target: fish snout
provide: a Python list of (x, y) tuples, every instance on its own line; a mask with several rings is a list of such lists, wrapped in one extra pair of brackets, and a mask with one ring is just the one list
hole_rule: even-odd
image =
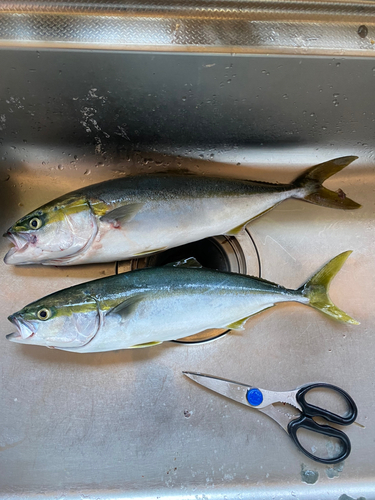
[(15, 321), (17, 317), (17, 314), (16, 313), (14, 314), (9, 315), (7, 319), (12, 323), (15, 324)]
[(8, 335), (7, 334), (7, 339), (12, 340), (20, 340), (20, 339), (24, 340), (32, 337), (35, 333), (36, 328), (32, 324), (32, 323), (23, 319), (19, 313), (15, 313), (9, 316), (8, 315), (8, 319), (17, 329), (17, 331)]
[(11, 341), (15, 341), (16, 342), (22, 339), (21, 330), (19, 326), (19, 323), (17, 313), (9, 315), (7, 319), (17, 328), (17, 331), (11, 333), (7, 335), (6, 336), (7, 339)]

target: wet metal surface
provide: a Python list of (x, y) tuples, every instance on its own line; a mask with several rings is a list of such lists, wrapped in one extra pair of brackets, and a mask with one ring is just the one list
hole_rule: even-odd
[[(249, 226), (260, 255), (263, 278), (296, 288), (332, 257), (349, 248), (354, 251), (331, 285), (331, 297), (336, 304), (362, 323), (356, 327), (336, 323), (317, 311), (298, 304), (283, 304), (250, 319), (244, 332), (233, 332), (214, 342), (200, 345), (165, 344), (153, 348), (83, 355), (9, 343), (4, 336), (13, 329), (6, 317), (24, 304), (63, 287), (115, 273), (115, 264), (65, 268), (0, 266), (0, 392), (0, 498), (149, 498), (274, 499), (375, 498), (373, 467), (375, 428), (373, 394), (374, 386), (374, 205), (375, 177), (373, 139), (375, 108), (373, 96), (375, 63), (367, 59), (105, 53), (95, 52), (1, 51), (0, 66), (6, 68), (0, 81), (0, 193), (2, 233), (16, 218), (56, 196), (85, 185), (130, 173), (184, 168), (199, 175), (219, 174), (269, 181), (288, 181), (310, 165), (338, 156), (356, 154), (361, 158), (325, 183), (328, 188), (342, 190), (364, 207), (352, 213), (322, 208), (295, 200), (287, 201)], [(317, 380), (338, 385), (350, 393), (359, 407), (358, 424), (346, 429), (352, 443), (352, 453), (340, 471), (308, 462), (273, 421), (193, 387), (182, 375), (182, 370), (201, 371), (279, 391)], [(0, 243), (2, 256), (9, 246), (4, 238)], [(301, 478), (306, 476), (318, 478), (313, 484)]]

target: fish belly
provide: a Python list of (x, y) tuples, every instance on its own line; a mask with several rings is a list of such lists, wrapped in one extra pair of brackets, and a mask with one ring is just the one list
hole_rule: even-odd
[(224, 234), (268, 210), (291, 195), (282, 191), (277, 193), (255, 194), (245, 197), (233, 197), (173, 200), (160, 202), (152, 201), (145, 204), (137, 215), (130, 221), (119, 227), (107, 222), (101, 223), (99, 231), (95, 241), (87, 251), (76, 258), (75, 264), (95, 262), (108, 262), (116, 260), (123, 260), (178, 246), (212, 236)]

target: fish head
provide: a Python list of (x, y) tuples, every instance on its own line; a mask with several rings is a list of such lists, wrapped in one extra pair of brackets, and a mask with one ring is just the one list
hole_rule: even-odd
[(24, 265), (37, 263), (44, 264), (62, 264), (73, 261), (79, 255), (87, 249), (96, 236), (98, 229), (97, 220), (86, 197), (70, 196), (55, 200), (41, 207), (18, 220), (4, 235), (13, 243), (13, 247), (9, 250), (4, 259), (5, 264)]
[(25, 344), (44, 346), (52, 348), (78, 348), (87, 344), (98, 332), (101, 326), (101, 313), (96, 300), (84, 294), (79, 297), (71, 297), (71, 292), (67, 289), (34, 302), (8, 317), (9, 321), (16, 327), (16, 331), (7, 335), (7, 339), (13, 342)]

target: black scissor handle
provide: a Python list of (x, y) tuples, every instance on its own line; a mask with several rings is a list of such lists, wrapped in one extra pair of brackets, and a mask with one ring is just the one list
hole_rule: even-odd
[[(288, 430), (289, 434), (296, 445), (306, 456), (315, 461), (325, 464), (334, 464), (342, 461), (348, 457), (351, 451), (351, 444), (349, 439), (346, 434), (339, 430), (330, 426), (317, 424), (312, 418), (302, 415), (301, 417), (293, 421), (288, 424)], [(302, 446), (297, 436), (297, 432), (301, 427), (310, 431), (336, 438), (341, 442), (342, 450), (340, 454), (331, 458), (322, 458), (311, 453)]]
[[(342, 389), (334, 385), (323, 383), (317, 383), (313, 384), (310, 384), (300, 389), (296, 395), (296, 399), (302, 409), (305, 416), (312, 417), (321, 417), (327, 420), (327, 421), (341, 425), (350, 425), (355, 421), (358, 412), (356, 404), (349, 394)], [(307, 393), (316, 388), (326, 388), (339, 394), (346, 402), (348, 406), (348, 412), (346, 416), (341, 416), (327, 410), (313, 405), (306, 402), (305, 397)], [(326, 426), (319, 426), (319, 428), (324, 427)]]

